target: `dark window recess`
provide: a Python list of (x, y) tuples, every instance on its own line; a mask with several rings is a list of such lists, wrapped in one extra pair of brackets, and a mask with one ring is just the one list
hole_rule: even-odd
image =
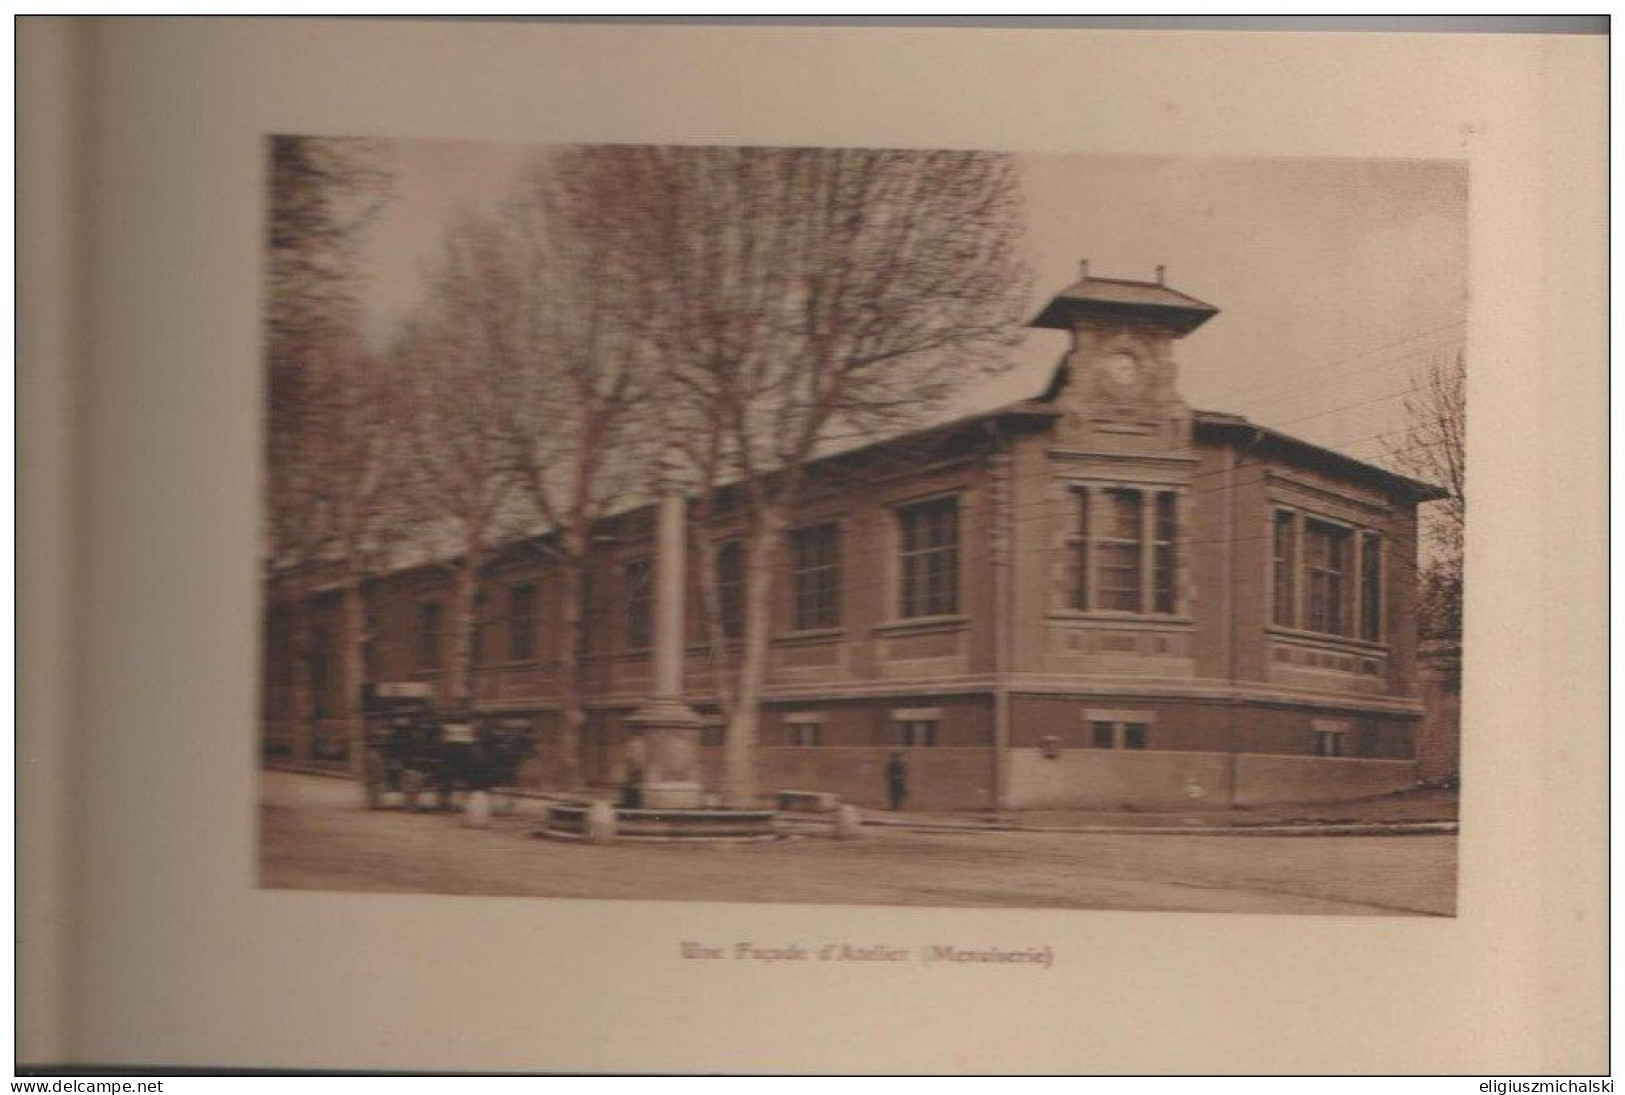
[(840, 622), (839, 600), (840, 584), (839, 528), (834, 522), (794, 531), (791, 535), (792, 592), (792, 621), (795, 630), (810, 630), (838, 627)]
[(418, 605), (415, 638), (416, 665), (419, 670), (428, 671), (438, 670), (441, 666), (441, 638), (443, 627), (443, 611), (439, 602), (429, 602)]
[(1072, 588), (1073, 592), (1072, 607), (1085, 612), (1092, 607), (1092, 584), (1090, 570), (1090, 494), (1086, 488), (1080, 488), (1075, 491), (1077, 518), (1075, 534), (1068, 542), (1073, 572)]
[(536, 628), (538, 593), (535, 584), (525, 584), (510, 588), (509, 594), (509, 659), (517, 661), (530, 660), (536, 656)]
[(1382, 562), (1381, 539), (1377, 534), (1367, 533), (1361, 537), (1361, 608), (1360, 619), (1361, 639), (1377, 643), (1382, 637)]
[(1123, 747), (1129, 749), (1146, 749), (1147, 737), (1147, 727), (1143, 723), (1123, 723)]
[(1296, 515), (1288, 511), (1278, 511), (1274, 516), (1273, 537), (1273, 578), (1272, 591), (1274, 624), (1285, 627), (1296, 627), (1295, 592), (1296, 568)]
[(741, 541), (730, 541), (719, 548), (716, 559), (717, 587), (722, 630), (725, 638), (734, 639), (742, 637), (745, 629), (745, 551)]
[(1113, 748), (1115, 743), (1115, 724), (1103, 721), (1092, 721), (1090, 725), (1091, 729), (1091, 745), (1096, 748)]
[(627, 650), (643, 650), (650, 647), (652, 639), (652, 625), (654, 570), (653, 560), (645, 558), (626, 563), (624, 574), (625, 604), (625, 641)]
[(1162, 614), (1173, 614), (1176, 607), (1176, 496), (1170, 492), (1160, 492), (1155, 495), (1153, 570), (1154, 612)]
[(310, 672), (310, 685), (315, 715), (319, 718), (329, 717), (334, 713), (333, 688), (335, 676), (332, 665), (333, 657), (329, 630), (324, 627), (315, 627), (311, 633), (309, 658)]

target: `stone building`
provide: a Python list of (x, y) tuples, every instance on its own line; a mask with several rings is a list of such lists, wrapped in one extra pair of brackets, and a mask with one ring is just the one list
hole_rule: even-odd
[[(1218, 311), (1163, 284), (1085, 276), (1050, 300), (1031, 325), (1066, 334), (1070, 344), (1046, 387), (1023, 401), (821, 460), (781, 554), (759, 754), (760, 787), (831, 791), (860, 805), (884, 802), (884, 758), (895, 749), (907, 754), (911, 804), (919, 808), (1192, 807), (1359, 797), (1412, 786), (1417, 778), (1416, 508), (1440, 490), (1228, 414), (1193, 409), (1181, 399), (1175, 347)], [(652, 507), (607, 520), (590, 582), (586, 776), (602, 786), (619, 780), (631, 731), (624, 722), (651, 689)], [(523, 721), (540, 744), (527, 776), (545, 786), (560, 731), (557, 701), (557, 590), (530, 544), (498, 552), (486, 572), (475, 684), (482, 717)], [(344, 625), (331, 594), (306, 606), (316, 623), (302, 674), (274, 606), (266, 634), (265, 745), (268, 755), (341, 760), (349, 731), (332, 655)], [(387, 575), (369, 588), (369, 678), (440, 681), (448, 658), (449, 583), (442, 568), (422, 567)], [(722, 750), (703, 629), (691, 595), (683, 691), (702, 718), (701, 761), (714, 787)], [(690, 533), (715, 538), (724, 622), (737, 623), (742, 564), (727, 519)]]

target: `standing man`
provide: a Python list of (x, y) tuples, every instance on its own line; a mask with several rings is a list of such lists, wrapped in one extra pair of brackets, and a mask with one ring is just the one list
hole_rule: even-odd
[(885, 769), (891, 811), (898, 811), (907, 797), (907, 773), (905, 761), (901, 752), (894, 751), (890, 754)]

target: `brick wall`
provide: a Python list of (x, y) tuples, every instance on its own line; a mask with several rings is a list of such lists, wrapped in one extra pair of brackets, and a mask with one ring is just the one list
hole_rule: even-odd
[(1036, 749), (1016, 749), (1010, 755), (1009, 802), (1014, 809), (1069, 808), (1191, 810), (1286, 803), (1346, 801), (1403, 791), (1415, 785), (1417, 765), (1410, 761), (1160, 751), (1064, 750), (1051, 757)]
[(1397, 716), (1365, 713), (1355, 707), (1346, 710), (1298, 709), (1251, 704), (1241, 705), (1218, 702), (1147, 700), (1128, 697), (1019, 696), (1012, 699), (1011, 745), (1019, 747), (1040, 747), (1045, 737), (1057, 737), (1061, 748), (1090, 749), (1087, 712), (1093, 709), (1144, 711), (1152, 716), (1145, 750), (1238, 751), (1286, 755), (1315, 755), (1317, 748), (1314, 720), (1334, 719), (1348, 727), (1344, 743), (1344, 755), (1393, 759), (1410, 759), (1414, 746), (1415, 720)]

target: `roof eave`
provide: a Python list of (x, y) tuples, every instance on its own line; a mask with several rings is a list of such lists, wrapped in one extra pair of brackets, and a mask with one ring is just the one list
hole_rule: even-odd
[(1203, 428), (1234, 435), (1266, 439), (1281, 446), (1377, 479), (1388, 489), (1417, 503), (1442, 500), (1449, 497), (1449, 491), (1440, 486), (1407, 476), (1345, 454), (1249, 421), (1244, 418), (1219, 412), (1199, 412), (1196, 417), (1197, 424)]
[(1218, 313), (1216, 308), (1181, 307), (1114, 302), (1079, 301), (1057, 296), (1029, 323), (1028, 327), (1071, 331), (1079, 319), (1094, 317), (1139, 319), (1163, 324), (1186, 336)]

